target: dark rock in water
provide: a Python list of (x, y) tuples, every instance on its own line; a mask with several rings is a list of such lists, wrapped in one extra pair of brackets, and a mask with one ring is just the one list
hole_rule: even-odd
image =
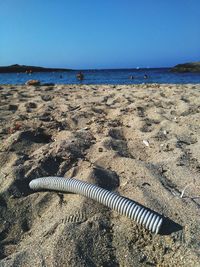
[(40, 85), (40, 81), (38, 80), (30, 80), (26, 82), (26, 85), (31, 85), (36, 86)]
[(64, 71), (68, 71), (71, 69), (54, 68), (47, 68), (34, 66), (30, 66), (14, 64), (15, 65), (5, 66), (0, 67), (0, 73), (18, 73), (22, 72), (26, 73), (39, 72), (48, 72), (55, 71), (53, 72)]
[(179, 64), (174, 67), (169, 71), (173, 72), (200, 72), (200, 62), (193, 62), (191, 63)]

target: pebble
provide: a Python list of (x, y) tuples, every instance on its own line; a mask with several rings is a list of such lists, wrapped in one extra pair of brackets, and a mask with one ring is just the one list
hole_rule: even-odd
[(143, 140), (143, 144), (148, 147), (149, 147), (149, 142), (147, 140)]

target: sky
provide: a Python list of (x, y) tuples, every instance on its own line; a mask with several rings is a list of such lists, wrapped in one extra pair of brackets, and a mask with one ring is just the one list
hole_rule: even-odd
[(0, 0), (0, 66), (15, 64), (34, 65), (48, 67), (59, 67), (77, 69), (127, 68), (142, 67), (169, 67), (181, 63), (195, 61), (200, 61), (200, 0)]

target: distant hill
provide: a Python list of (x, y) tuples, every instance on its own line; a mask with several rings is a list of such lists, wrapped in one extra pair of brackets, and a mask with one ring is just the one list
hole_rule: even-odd
[(171, 71), (174, 72), (200, 72), (200, 62), (193, 62), (189, 63), (179, 64), (172, 68)]
[(54, 68), (47, 68), (34, 66), (30, 66), (14, 64), (15, 65), (5, 66), (0, 67), (0, 73), (12, 73), (29, 72), (48, 72), (55, 71), (53, 72), (64, 71), (70, 71), (70, 69)]

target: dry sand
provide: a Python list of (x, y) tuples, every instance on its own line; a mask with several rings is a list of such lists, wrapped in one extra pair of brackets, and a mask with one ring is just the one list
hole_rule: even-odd
[[(0, 86), (0, 107), (0, 262), (0, 266), (32, 266), (36, 267), (45, 266), (68, 266), (72, 267), (93, 266), (113, 267), (118, 266), (200, 266), (200, 85), (154, 85), (111, 86), (86, 85), (26, 86)], [(87, 198), (74, 194), (65, 194), (53, 192), (32, 192), (27, 185), (32, 179), (48, 175), (56, 176), (73, 177), (96, 184), (117, 192), (169, 217), (175, 224), (166, 225), (166, 232), (160, 235), (154, 235), (129, 219)]]

